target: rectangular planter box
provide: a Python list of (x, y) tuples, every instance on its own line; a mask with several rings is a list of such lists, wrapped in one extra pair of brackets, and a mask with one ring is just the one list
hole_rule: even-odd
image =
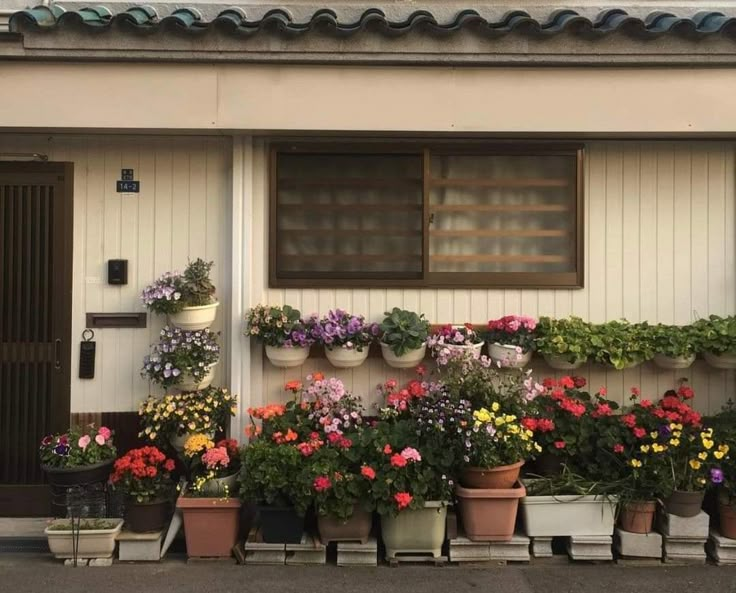
[(527, 535), (531, 537), (581, 536), (611, 536), (614, 531), (616, 502), (612, 499), (600, 496), (559, 495), (561, 496), (527, 496), (521, 500), (521, 508)]
[[(117, 534), (122, 530), (123, 519), (109, 519), (108, 521), (115, 523), (115, 527), (109, 529), (87, 530), (79, 531), (77, 558), (111, 558), (115, 550)], [(55, 557), (65, 559), (74, 557), (74, 548), (73, 533), (71, 529), (65, 530), (53, 530), (47, 527), (44, 531), (48, 539), (49, 549)], [(61, 521), (69, 522), (65, 519), (61, 519), (54, 522)]]

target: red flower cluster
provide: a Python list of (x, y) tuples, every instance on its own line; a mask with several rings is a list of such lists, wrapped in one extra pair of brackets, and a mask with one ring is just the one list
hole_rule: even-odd
[(659, 418), (663, 419), (665, 418), (671, 422), (684, 424), (697, 427), (701, 425), (702, 416), (684, 401), (694, 398), (694, 393), (691, 387), (682, 384), (676, 392), (672, 390), (668, 391), (659, 403), (659, 408), (654, 410), (653, 414)]
[(140, 448), (131, 450), (115, 462), (114, 467), (114, 471), (111, 477), (112, 483), (117, 483), (128, 475), (137, 480), (156, 477), (160, 471), (171, 472), (175, 467), (175, 463), (173, 459), (168, 459), (158, 448), (150, 446)]
[(344, 449), (350, 449), (353, 444), (352, 440), (334, 432), (330, 432), (327, 438), (330, 444), (337, 448)]
[(403, 411), (407, 409), (410, 401), (426, 396), (427, 390), (420, 381), (416, 380), (411, 381), (403, 388), (398, 391), (393, 391), (397, 385), (396, 380), (389, 380), (383, 386), (386, 393), (386, 400), (388, 405)]
[(237, 440), (233, 439), (223, 439), (216, 443), (215, 447), (224, 447), (230, 457), (237, 455), (238, 451), (238, 444)]
[(409, 506), (413, 499), (412, 495), (407, 492), (400, 492), (394, 495), (394, 499), (397, 504), (398, 509), (401, 510)]
[(525, 316), (508, 315), (496, 320), (492, 320), (488, 322), (488, 329), (491, 331), (500, 331), (509, 334), (514, 334), (521, 329), (529, 331), (534, 331), (537, 324), (535, 319)]
[(572, 399), (568, 397), (565, 397), (559, 401), (558, 404), (562, 409), (570, 413), (574, 416), (578, 418), (585, 414), (586, 410), (585, 405)]
[(406, 458), (399, 454), (395, 454), (390, 458), (390, 462), (393, 467), (401, 468), (406, 466), (408, 462)]
[(361, 469), (361, 475), (369, 480), (374, 480), (376, 476), (376, 473), (374, 469), (369, 466), (362, 466)]
[(332, 487), (331, 481), (328, 476), (319, 476), (314, 480), (313, 485), (314, 489), (318, 492), (324, 492)]
[(316, 451), (320, 449), (323, 446), (324, 442), (319, 439), (319, 434), (316, 432), (312, 432), (308, 441), (297, 444), (297, 448), (303, 456), (307, 457), (312, 455)]
[(542, 433), (552, 431), (556, 428), (553, 420), (545, 418), (536, 419), (531, 417), (525, 417), (520, 421), (523, 427), (534, 432), (538, 432)]
[(605, 404), (597, 404), (595, 410), (590, 414), (594, 418), (598, 418), (612, 415), (613, 411), (609, 404), (603, 403)]

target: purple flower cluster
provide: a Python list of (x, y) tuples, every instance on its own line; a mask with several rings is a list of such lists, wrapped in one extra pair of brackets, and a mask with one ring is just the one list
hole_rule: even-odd
[(169, 314), (179, 312), (183, 306), (183, 302), (180, 301), (182, 295), (181, 290), (184, 281), (182, 275), (176, 271), (172, 273), (166, 273), (161, 276), (152, 284), (144, 288), (140, 297), (144, 305), (150, 310), (155, 313), (162, 314)]
[(355, 349), (362, 352), (363, 347), (370, 345), (380, 334), (380, 326), (375, 323), (366, 323), (364, 316), (352, 315), (341, 309), (332, 310), (315, 325), (313, 331), (314, 337), (322, 344), (329, 348), (341, 347), (347, 349)]
[(208, 330), (188, 331), (166, 326), (161, 330), (159, 343), (153, 347), (152, 354), (144, 358), (144, 364), (141, 375), (165, 387), (170, 387), (182, 381), (181, 374), (189, 371), (196, 381), (201, 381), (207, 373), (210, 367), (218, 362), (220, 350), (217, 340), (217, 334)]

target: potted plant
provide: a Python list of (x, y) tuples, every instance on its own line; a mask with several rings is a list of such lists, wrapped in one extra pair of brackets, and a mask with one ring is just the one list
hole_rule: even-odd
[(196, 437), (203, 435), (193, 435), (187, 443), (189, 450), (185, 453), (195, 460), (192, 470), (192, 481), (183, 491), (175, 506), (182, 512), (188, 557), (229, 557), (239, 537), (241, 500), (233, 496), (236, 490), (229, 477), (237, 465), (234, 460), (239, 452), (235, 441), (222, 441), (215, 446)]
[(521, 500), (521, 508), (527, 536), (532, 537), (587, 536), (609, 536), (613, 535), (618, 498), (612, 494), (615, 484), (595, 481), (573, 472), (566, 466), (561, 474), (553, 477), (536, 477), (523, 480), (527, 495)]
[(712, 315), (707, 319), (698, 320), (694, 325), (700, 340), (700, 347), (704, 358), (709, 365), (718, 369), (736, 369), (736, 316), (721, 317), (716, 315)]
[(380, 343), (383, 357), (387, 364), (394, 368), (414, 368), (424, 359), (429, 331), (429, 324), (424, 317), (413, 312), (394, 307), (390, 313), (386, 312), (386, 316), (380, 326), (382, 337)]
[(595, 351), (595, 361), (619, 370), (635, 367), (653, 357), (652, 344), (649, 338), (648, 327), (647, 323), (637, 324), (632, 324), (623, 319), (600, 324), (592, 325), (591, 343)]
[(718, 497), (719, 533), (723, 536), (730, 539), (736, 539), (736, 461), (729, 453), (732, 446), (727, 443), (723, 443), (718, 451), (714, 451), (714, 455), (718, 454), (719, 459), (718, 466), (710, 469), (710, 481), (717, 487)]
[(486, 338), (489, 344), (489, 355), (494, 362), (505, 367), (524, 367), (529, 361), (535, 346), (535, 331), (537, 323), (534, 318), (523, 316), (510, 315), (488, 322)]
[(327, 315), (320, 320), (314, 330), (319, 341), (325, 348), (327, 358), (334, 367), (341, 368), (351, 368), (359, 366), (367, 359), (370, 345), (381, 332), (377, 323), (366, 323), (364, 316), (352, 315), (341, 309), (329, 310)]
[(215, 366), (219, 360), (219, 347), (216, 334), (206, 329), (194, 331), (182, 330), (165, 326), (160, 333), (160, 342), (153, 347), (152, 354), (144, 358), (144, 365), (141, 373), (143, 377), (165, 388), (175, 387), (181, 391), (196, 391), (210, 386), (214, 377)]
[(135, 532), (153, 532), (162, 530), (170, 518), (172, 495), (174, 488), (170, 473), (175, 469), (175, 462), (155, 447), (146, 446), (130, 450), (116, 461), (111, 479), (112, 484), (125, 495), (125, 521), (129, 530)]
[(273, 365), (280, 368), (289, 368), (301, 366), (308, 358), (311, 346), (315, 340), (313, 333), (314, 328), (317, 322), (315, 315), (307, 319), (302, 319), (300, 311), (287, 305), (282, 307), (257, 305), (249, 310), (246, 316), (246, 334), (262, 342), (265, 346), (266, 356)]
[(184, 454), (189, 463), (189, 471), (195, 490), (207, 496), (221, 498), (228, 498), (238, 492), (238, 475), (240, 468), (240, 452), (238, 444), (234, 439), (223, 439), (214, 444), (207, 435), (191, 435), (184, 446)]
[(536, 350), (542, 354), (546, 362), (551, 368), (559, 370), (574, 370), (585, 364), (593, 354), (593, 349), (591, 341), (591, 328), (589, 323), (578, 317), (572, 316), (567, 318), (557, 319), (546, 317), (540, 317), (536, 330)]
[(46, 474), (54, 495), (53, 511), (55, 515), (66, 515), (66, 504), (59, 503), (66, 495), (67, 489), (76, 486), (107, 482), (116, 456), (116, 449), (113, 443), (113, 432), (105, 426), (97, 427), (90, 425), (84, 428), (74, 426), (64, 433), (45, 436), (41, 441), (39, 452), (41, 467)]
[(479, 357), (485, 343), (480, 335), (473, 327), (473, 323), (467, 323), (457, 326), (448, 323), (439, 327), (433, 331), (427, 340), (427, 344), (432, 350), (434, 356), (447, 358), (450, 354), (463, 354), (468, 353)]
[(51, 553), (57, 558), (62, 559), (75, 558), (111, 558), (115, 550), (116, 539), (122, 528), (123, 519), (115, 518), (111, 519), (89, 518), (82, 518), (77, 522), (70, 519), (53, 519), (44, 530)]
[(142, 429), (138, 436), (163, 446), (171, 444), (177, 452), (183, 451), (185, 443), (192, 434), (204, 434), (213, 439), (216, 432), (225, 430), (230, 417), (236, 414), (237, 396), (231, 393), (225, 388), (209, 387), (200, 391), (166, 395), (160, 398), (150, 396), (140, 404), (138, 412)]
[(699, 348), (698, 333), (692, 326), (677, 326), (658, 324), (649, 328), (650, 338), (654, 352), (653, 362), (659, 367), (668, 370), (689, 368), (694, 361)]
[(164, 274), (151, 285), (146, 287), (141, 294), (141, 298), (145, 306), (154, 313), (167, 314), (171, 325), (184, 330), (193, 331), (205, 329), (211, 326), (214, 321), (219, 303), (214, 297), (215, 289), (209, 277), (214, 264), (198, 258), (194, 261), (189, 263), (183, 274), (176, 272)]

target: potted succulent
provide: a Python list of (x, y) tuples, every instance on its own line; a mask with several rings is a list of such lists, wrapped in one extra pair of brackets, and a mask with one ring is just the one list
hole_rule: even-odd
[(508, 315), (496, 320), (489, 320), (487, 328), (486, 339), (489, 344), (489, 356), (495, 363), (505, 367), (524, 367), (530, 360), (535, 347), (535, 331), (537, 323), (535, 319), (525, 316)]
[[(55, 493), (54, 500), (61, 500), (66, 494), (68, 488), (80, 485), (107, 482), (116, 456), (116, 449), (113, 443), (113, 432), (105, 426), (97, 427), (90, 425), (86, 427), (73, 427), (64, 433), (45, 436), (41, 441), (39, 452), (42, 470), (46, 473), (50, 486)], [(66, 515), (66, 505), (54, 501), (54, 515)]]
[(166, 326), (161, 330), (159, 343), (153, 347), (152, 355), (145, 357), (141, 376), (165, 388), (175, 387), (181, 391), (196, 391), (210, 386), (214, 377), (215, 366), (219, 360), (219, 347), (216, 334), (206, 329), (193, 331), (182, 330)]
[(87, 559), (96, 558), (111, 558), (115, 550), (117, 536), (123, 527), (123, 519), (117, 518), (108, 519), (94, 518), (82, 518), (78, 522), (68, 519), (53, 519), (44, 530), (47, 537), (49, 548), (52, 554), (58, 559), (83, 558)]
[(649, 328), (651, 342), (654, 353), (653, 360), (658, 367), (669, 370), (689, 368), (695, 360), (699, 348), (698, 333), (693, 326), (675, 326), (658, 324)]
[(302, 319), (300, 311), (287, 305), (281, 307), (257, 305), (249, 310), (246, 316), (246, 334), (264, 343), (266, 356), (273, 365), (280, 368), (289, 368), (301, 366), (308, 358), (311, 346), (316, 341), (313, 332), (317, 321), (315, 315), (307, 319)]
[(200, 391), (166, 395), (160, 398), (150, 396), (140, 404), (138, 412), (142, 429), (138, 436), (163, 446), (170, 443), (178, 453), (183, 451), (185, 443), (192, 434), (204, 434), (213, 439), (216, 432), (225, 430), (230, 417), (236, 413), (237, 396), (231, 393), (225, 388), (209, 387)]
[(432, 350), (434, 355), (439, 357), (444, 355), (446, 357), (450, 354), (462, 354), (469, 353), (475, 356), (480, 356), (484, 343), (483, 339), (470, 323), (466, 323), (461, 326), (454, 326), (450, 324), (446, 324), (439, 327), (434, 330), (429, 337), (427, 343)]
[(129, 530), (135, 532), (153, 532), (162, 530), (171, 516), (171, 505), (174, 486), (170, 473), (175, 469), (175, 463), (156, 447), (146, 446), (130, 450), (116, 461), (110, 482), (125, 495), (125, 522)]
[(646, 323), (632, 324), (625, 320), (616, 320), (601, 324), (595, 324), (591, 326), (591, 343), (595, 351), (595, 361), (619, 370), (635, 367), (653, 357), (652, 344), (649, 338), (648, 326)]
[(183, 274), (175, 272), (165, 274), (143, 290), (141, 298), (145, 306), (154, 313), (167, 314), (171, 325), (184, 330), (193, 331), (205, 329), (211, 326), (215, 319), (219, 302), (214, 298), (215, 288), (210, 279), (210, 273), (214, 264), (198, 258), (194, 261), (189, 263)]
[(381, 332), (377, 323), (366, 323), (364, 316), (352, 315), (341, 309), (332, 310), (315, 325), (314, 332), (318, 340), (325, 348), (327, 358), (334, 367), (341, 368), (351, 368), (359, 366), (367, 359), (370, 345)]
[(380, 343), (383, 357), (387, 364), (394, 368), (412, 368), (417, 366), (424, 358), (426, 351), (427, 340), (429, 336), (429, 324), (424, 317), (413, 312), (394, 307), (390, 313), (386, 312), (386, 316), (380, 326), (382, 335)]
[(546, 362), (551, 368), (559, 370), (574, 370), (585, 364), (593, 354), (590, 324), (575, 316), (559, 319), (547, 317), (540, 317), (536, 330), (536, 350), (542, 354)]
[(712, 315), (707, 319), (698, 320), (694, 325), (700, 340), (700, 346), (704, 358), (709, 365), (718, 369), (736, 369), (736, 316), (721, 317), (716, 315)]

